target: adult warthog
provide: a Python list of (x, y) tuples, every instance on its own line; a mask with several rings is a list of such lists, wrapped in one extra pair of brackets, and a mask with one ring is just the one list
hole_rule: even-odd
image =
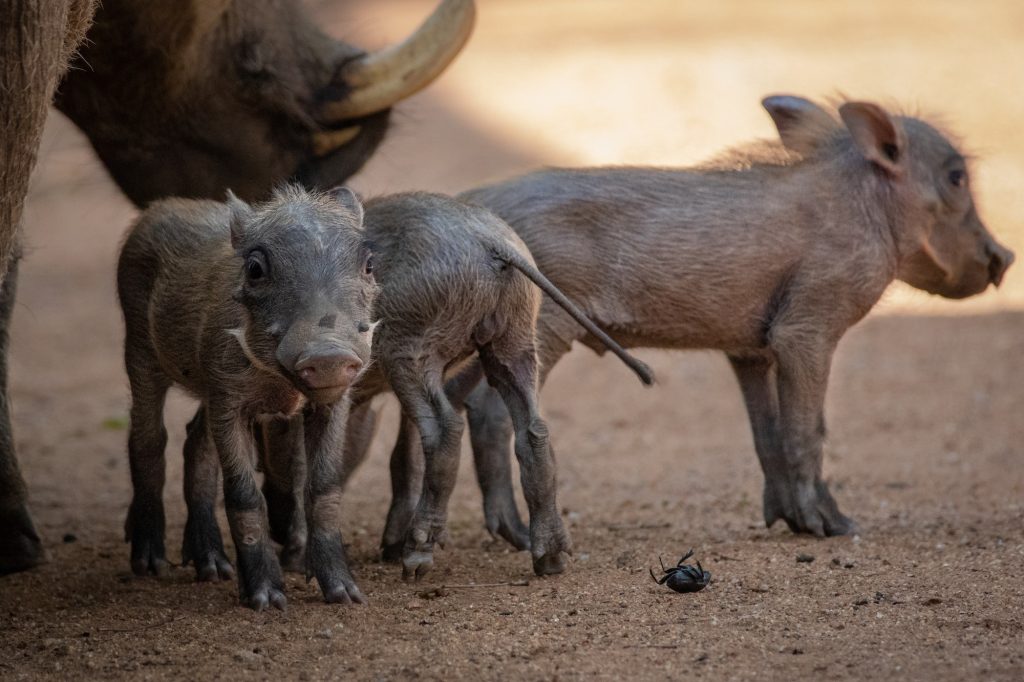
[(441, 73), (469, 38), (476, 14), (473, 0), (445, 0), (415, 33), (399, 45), (371, 54), (329, 37), (317, 28), (298, 0), (105, 0), (97, 10), (95, 0), (18, 0), (0, 7), (0, 282), (4, 283), (0, 299), (0, 574), (29, 568), (44, 559), (41, 544), (26, 507), (26, 490), (15, 459), (6, 388), (7, 329), (14, 300), (19, 225), (48, 106), (57, 90), (56, 104), (87, 136), (118, 186), (138, 206), (169, 195), (220, 199), (228, 187), (248, 201), (264, 198), (275, 184), (290, 178), (311, 187), (336, 186), (360, 169), (384, 138), (391, 106), (422, 88)]

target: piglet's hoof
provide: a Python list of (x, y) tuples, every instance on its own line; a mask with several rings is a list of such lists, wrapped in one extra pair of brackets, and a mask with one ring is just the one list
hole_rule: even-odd
[(433, 568), (433, 548), (435, 544), (443, 548), (447, 540), (447, 534), (443, 526), (437, 526), (430, 532), (421, 528), (410, 530), (405, 541), (402, 558), (403, 570), (403, 580), (408, 581), (414, 579), (418, 581)]
[(22, 507), (12, 512), (0, 512), (0, 575), (27, 570), (45, 562), (47, 556), (26, 509)]
[(286, 610), (287, 604), (287, 600), (281, 588), (268, 584), (264, 584), (251, 592), (248, 596), (243, 596), (242, 602), (246, 606), (258, 612), (264, 611), (271, 606), (282, 611)]
[(841, 513), (825, 482), (819, 479), (813, 482), (803, 482), (779, 487), (766, 484), (764, 494), (764, 515), (766, 526), (770, 527), (778, 520), (784, 520), (793, 532), (810, 534), (820, 537), (854, 534), (858, 530), (855, 522)]
[(417, 582), (433, 568), (433, 560), (432, 551), (415, 551), (409, 552), (402, 558), (403, 572), (403, 580), (408, 581), (415, 579)]
[(533, 568), (535, 575), (542, 576), (559, 574), (565, 571), (567, 560), (566, 554), (562, 552), (556, 552), (547, 554), (533, 559)]
[(324, 598), (327, 603), (348, 605), (353, 604), (366, 604), (367, 600), (365, 596), (354, 583), (335, 585), (324, 592)]
[(182, 546), (182, 565), (186, 566), (191, 563), (195, 566), (197, 582), (216, 582), (222, 580), (232, 580), (235, 576), (235, 571), (223, 548), (219, 530), (215, 525), (206, 528), (196, 527), (191, 516), (186, 524), (185, 534)]
[(211, 551), (203, 556), (194, 558), (190, 561), (195, 564), (197, 582), (217, 582), (222, 580), (226, 581), (234, 579), (235, 575), (234, 568), (223, 552)]
[(536, 575), (541, 576), (558, 574), (564, 572), (567, 562), (567, 555), (572, 554), (572, 543), (570, 537), (561, 520), (555, 513), (548, 517), (548, 522), (541, 520), (534, 524), (532, 531), (531, 551), (533, 556), (533, 568)]
[(152, 575), (162, 578), (170, 574), (170, 563), (166, 560), (162, 543), (148, 542), (133, 542), (131, 553), (131, 569), (135, 575), (140, 576)]
[(485, 521), (486, 529), (492, 537), (500, 537), (507, 541), (516, 549), (521, 551), (530, 549), (529, 530), (520, 519), (519, 515), (514, 503), (511, 499), (503, 500), (485, 500)]

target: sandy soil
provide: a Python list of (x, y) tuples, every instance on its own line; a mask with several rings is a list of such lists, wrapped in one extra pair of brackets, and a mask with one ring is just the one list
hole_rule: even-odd
[[(559, 454), (560, 500), (577, 549), (569, 572), (557, 578), (533, 579), (528, 557), (485, 535), (471, 468), (464, 466), (450, 515), (453, 541), (423, 584), (402, 584), (399, 569), (376, 559), (388, 496), (386, 456), (394, 432), (396, 405), (385, 400), (386, 424), (345, 502), (350, 555), (370, 607), (338, 608), (321, 604), (317, 587), (289, 576), (289, 611), (255, 614), (238, 606), (235, 584), (195, 584), (191, 569), (177, 569), (164, 581), (131, 577), (121, 528), (130, 494), (125, 451), (126, 380), (120, 363), (121, 324), (112, 287), (118, 237), (134, 215), (70, 124), (53, 115), (27, 212), (27, 251), (14, 327), (12, 386), (18, 442), (36, 518), (53, 560), (38, 570), (0, 580), (0, 678), (120, 678), (608, 678), (1021, 679), (1024, 675), (1024, 418), (1024, 276), (1017, 265), (1001, 290), (961, 303), (936, 300), (898, 286), (841, 344), (831, 383), (826, 471), (841, 506), (862, 525), (858, 537), (817, 540), (762, 527), (759, 473), (738, 391), (725, 361), (713, 353), (640, 353), (660, 374), (658, 387), (645, 391), (617, 364), (579, 349), (555, 370), (543, 397)], [(407, 188), (455, 190), (544, 163), (686, 163), (771, 129), (756, 102), (771, 91), (827, 95), (840, 91), (940, 113), (978, 155), (973, 183), (985, 218), (1006, 244), (1024, 253), (1023, 91), (1019, 88), (1024, 10), (1019, 3), (701, 3), (674, 1), (482, 0), (478, 31), (463, 58), (439, 83), (401, 108), (391, 141), (354, 184), (368, 193)], [(432, 5), (431, 1), (363, 2), (345, 6), (315, 3), (330, 30), (364, 44), (380, 45), (406, 32)], [(175, 559), (184, 521), (180, 449), (190, 401), (179, 396), (169, 406), (168, 544)], [(715, 582), (702, 593), (681, 596), (652, 584), (646, 569), (693, 547)]]

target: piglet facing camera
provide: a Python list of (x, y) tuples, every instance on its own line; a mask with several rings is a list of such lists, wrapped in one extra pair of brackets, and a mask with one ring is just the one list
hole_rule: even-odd
[(166, 436), (162, 412), (167, 389), (177, 384), (202, 402), (185, 443), (187, 522), (182, 558), (195, 564), (199, 579), (228, 578), (231, 574), (213, 512), (217, 464), (223, 472), (225, 504), (237, 555), (241, 602), (257, 610), (286, 605), (279, 563), (268, 538), (265, 501), (255, 478), (255, 422), (275, 417), (289, 420), (309, 472), (306, 487), (309, 545), (307, 572), (317, 578), (326, 599), (332, 602), (364, 601), (348, 569), (340, 536), (338, 475), (348, 409), (348, 391), (370, 359), (370, 316), (377, 290), (362, 229), (362, 206), (354, 194), (344, 188), (316, 195), (291, 186), (277, 192), (269, 202), (251, 206), (229, 194), (227, 202), (172, 200), (156, 203), (144, 213), (125, 241), (118, 267), (118, 289), (126, 325), (125, 359), (132, 395), (129, 453), (134, 494), (126, 523), (126, 539), (132, 543), (131, 562), (135, 574), (166, 574), (162, 496)]

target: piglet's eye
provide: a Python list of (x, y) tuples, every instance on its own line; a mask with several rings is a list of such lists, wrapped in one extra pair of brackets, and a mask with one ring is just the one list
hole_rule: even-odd
[(954, 170), (949, 173), (949, 182), (955, 187), (963, 187), (966, 183), (967, 178), (966, 173), (962, 170)]
[(256, 254), (252, 254), (247, 259), (245, 265), (245, 271), (247, 280), (251, 283), (256, 283), (265, 279), (266, 275), (266, 266), (262, 258)]
[(365, 262), (364, 267), (364, 274), (369, 275), (373, 274), (373, 266), (374, 268), (373, 259), (373, 255), (368, 255)]

